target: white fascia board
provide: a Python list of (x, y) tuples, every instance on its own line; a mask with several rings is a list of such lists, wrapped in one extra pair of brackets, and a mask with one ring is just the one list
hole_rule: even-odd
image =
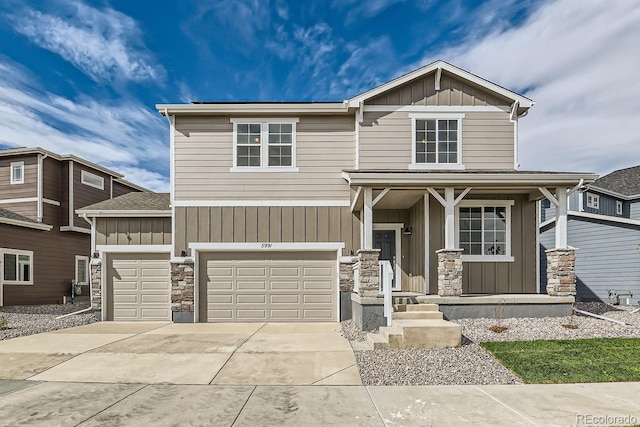
[(78, 232), (86, 234), (91, 234), (91, 229), (81, 228), (83, 227), (71, 226), (60, 226), (60, 231), (63, 232), (70, 232), (68, 231)]
[(519, 102), (522, 108), (529, 108), (534, 105), (534, 101), (530, 99), (482, 78), (476, 75), (441, 60), (438, 60), (399, 77), (345, 101), (351, 107), (357, 107), (359, 103), (366, 100), (416, 79), (435, 71), (439, 68), (468, 81), (485, 88), (489, 91), (494, 92), (515, 102)]
[(177, 207), (245, 207), (249, 206), (253, 207), (276, 206), (350, 206), (350, 200), (345, 200), (175, 200), (173, 205)]
[(388, 172), (345, 172), (346, 178), (351, 185), (361, 185), (366, 186), (379, 185), (383, 186), (390, 185), (406, 186), (425, 185), (431, 186), (464, 185), (474, 187), (481, 185), (503, 187), (540, 187), (575, 186), (582, 178), (586, 181), (594, 181), (598, 176), (594, 174), (584, 174), (558, 173), (550, 174), (526, 173), (508, 174), (494, 173), (442, 172), (418, 173)]
[[(604, 215), (584, 212), (574, 211), (568, 211), (568, 215), (575, 217), (593, 219), (610, 222), (631, 225), (640, 226), (640, 220), (631, 219), (627, 218)], [(541, 228), (554, 222), (555, 222), (555, 217), (543, 222), (538, 226)]]
[(345, 242), (303, 242), (291, 243), (269, 242), (260, 242), (258, 243), (189, 243), (187, 248), (197, 251), (233, 251), (237, 252), (256, 251), (336, 251), (346, 247)]
[(29, 202), (37, 202), (39, 198), (35, 197), (30, 197), (26, 198), (22, 198), (4, 199), (0, 199), (0, 204), (24, 203)]
[(267, 113), (288, 114), (297, 115), (295, 114), (342, 113), (346, 113), (353, 112), (342, 102), (334, 103), (263, 103), (250, 103), (244, 104), (236, 103), (204, 104), (156, 104), (156, 109), (163, 115), (167, 114), (171, 115), (190, 114), (244, 114), (251, 113), (258, 114)]
[(510, 107), (506, 105), (504, 106), (439, 106), (417, 105), (364, 105), (364, 112), (400, 112), (423, 113), (462, 113), (485, 112), (501, 112), (506, 113), (510, 112)]
[(88, 217), (171, 217), (172, 214), (170, 210), (160, 210), (162, 211), (154, 210), (76, 210), (76, 214), (81, 217), (82, 215), (86, 215)]
[(172, 249), (170, 245), (96, 245), (96, 249), (100, 254), (105, 253), (170, 253)]
[(592, 185), (588, 185), (586, 189), (594, 191), (601, 193), (625, 200), (631, 200), (635, 199), (640, 198), (640, 194), (632, 195), (628, 196), (614, 191), (605, 189)]
[(22, 227), (29, 228), (46, 231), (49, 231), (54, 227), (51, 225), (40, 223), (35, 223), (8, 218), (0, 218), (0, 223), (9, 225), (13, 225)]

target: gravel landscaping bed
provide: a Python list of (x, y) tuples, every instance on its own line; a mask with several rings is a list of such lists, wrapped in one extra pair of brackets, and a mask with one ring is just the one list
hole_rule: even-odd
[[(460, 348), (424, 350), (419, 349), (355, 351), (355, 356), (364, 385), (440, 385), (463, 384), (518, 384), (522, 383), (517, 377), (482, 348), (478, 343), (489, 341), (545, 340), (608, 337), (640, 337), (640, 311), (631, 315), (630, 311), (635, 307), (621, 307), (600, 303), (577, 303), (576, 308), (625, 322), (629, 325), (622, 325), (582, 315), (562, 317), (534, 318), (476, 319), (461, 319), (453, 321), (463, 326), (463, 342)], [(353, 341), (366, 341), (366, 334), (356, 328), (352, 321), (344, 321), (342, 325), (342, 335)], [(501, 326), (507, 328), (503, 333), (497, 333), (489, 330), (493, 326)], [(566, 328), (562, 325), (575, 325), (575, 329)]]
[(7, 326), (0, 330), (0, 340), (3, 340), (45, 332), (89, 324), (97, 321), (94, 314), (90, 312), (69, 316), (62, 319), (56, 320), (56, 317), (84, 309), (89, 307), (89, 303), (74, 303), (76, 304), (56, 305), (41, 305), (0, 307), (0, 319), (5, 318), (7, 322)]

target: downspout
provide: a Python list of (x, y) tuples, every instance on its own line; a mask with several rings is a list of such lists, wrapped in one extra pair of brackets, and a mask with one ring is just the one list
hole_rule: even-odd
[[(92, 302), (91, 300), (93, 295), (92, 282), (92, 277), (91, 270), (89, 267), (88, 283), (89, 281), (89, 307), (81, 310), (56, 317), (56, 320), (64, 318), (69, 316), (86, 312), (92, 310)], [(85, 212), (81, 216), (84, 220), (90, 224), (92, 232), (91, 235), (91, 253), (92, 255), (95, 247), (95, 219), (89, 220)], [(89, 261), (89, 266), (91, 265)]]

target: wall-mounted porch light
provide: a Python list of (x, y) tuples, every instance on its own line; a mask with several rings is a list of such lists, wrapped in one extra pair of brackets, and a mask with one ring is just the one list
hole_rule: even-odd
[(180, 255), (180, 257), (186, 257), (187, 255), (187, 254), (186, 250), (182, 249), (184, 250), (181, 250)]
[(411, 235), (412, 233), (412, 227), (407, 226), (402, 229), (402, 234), (405, 235)]

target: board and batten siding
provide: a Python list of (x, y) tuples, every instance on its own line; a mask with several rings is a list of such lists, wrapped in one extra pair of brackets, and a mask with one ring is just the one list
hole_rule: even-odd
[(96, 245), (167, 245), (171, 244), (171, 218), (167, 217), (139, 218), (132, 217), (128, 218), (96, 218)]
[[(514, 128), (507, 112), (467, 112), (462, 120), (462, 162), (467, 170), (512, 170), (514, 166)], [(365, 169), (390, 169), (407, 170), (412, 161), (412, 120), (409, 112), (400, 111), (390, 112), (370, 112), (364, 112), (364, 119), (360, 126), (360, 168)]]
[[(187, 116), (177, 116), (175, 127), (175, 196), (176, 201), (185, 200), (305, 200), (313, 199), (328, 200), (349, 200), (349, 188), (342, 176), (342, 170), (354, 168), (354, 116), (300, 116), (296, 128), (296, 166), (299, 172), (230, 172), (233, 165), (233, 126), (229, 117)], [(283, 120), (296, 117), (286, 115)]]
[[(609, 289), (633, 291), (635, 302), (640, 296), (640, 251), (638, 247), (640, 240), (640, 226), (616, 223), (611, 221), (597, 219), (577, 217), (570, 215), (568, 221), (568, 244), (576, 249), (576, 277), (577, 299), (588, 300), (598, 299), (607, 301)], [(555, 245), (555, 223), (551, 223), (543, 228), (540, 235), (541, 269), (541, 278), (542, 288), (546, 288), (546, 257), (545, 250), (552, 249)]]
[[(514, 258), (514, 262), (463, 262), (463, 293), (468, 294), (486, 293), (490, 294), (507, 293), (538, 293), (536, 278), (536, 214), (537, 202), (528, 200), (528, 196), (515, 195), (510, 197), (500, 196), (487, 196), (482, 198), (494, 200), (505, 199), (514, 200), (514, 204), (511, 208), (511, 254)], [(436, 251), (444, 247), (444, 208), (430, 195), (429, 230), (430, 270), (429, 290), (430, 294), (437, 294), (437, 256)], [(477, 199), (475, 196), (464, 199)]]
[(349, 207), (321, 206), (289, 206), (249, 207), (175, 207), (175, 229), (174, 250), (176, 254), (188, 249), (188, 243), (203, 242), (212, 243), (251, 242), (344, 242), (346, 246), (342, 254), (349, 254), (350, 250), (356, 252), (360, 245), (360, 221), (357, 216), (352, 214)]
[(366, 105), (418, 105), (441, 106), (485, 106), (489, 105), (500, 106), (509, 105), (512, 101), (491, 96), (487, 91), (472, 83), (459, 80), (448, 76), (446, 72), (442, 74), (439, 91), (435, 91), (435, 72), (393, 89), (366, 101)]
[(640, 199), (636, 199), (638, 200), (633, 200), (628, 202), (629, 218), (634, 219), (640, 220)]

